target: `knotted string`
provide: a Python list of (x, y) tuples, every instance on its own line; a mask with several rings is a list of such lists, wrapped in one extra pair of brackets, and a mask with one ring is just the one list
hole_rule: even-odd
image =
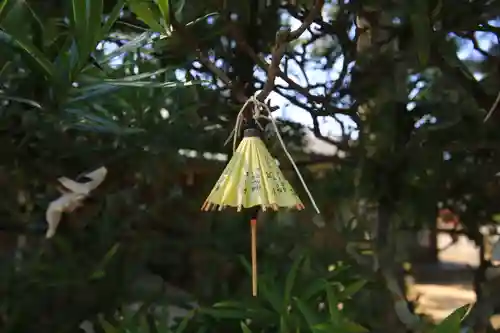
[[(270, 121), (282, 148), (285, 154), (292, 165), (303, 187), (307, 194), (309, 199), (318, 215), (322, 215), (310, 191), (297, 166), (291, 155), (286, 147), (285, 143), (280, 133), (270, 108), (267, 104), (257, 99), (255, 95), (247, 100), (239, 112), (236, 119), (235, 125), (228, 138), (225, 143), (225, 145), (233, 138), (233, 153), (236, 151), (238, 138), (241, 134), (241, 128), (243, 123), (245, 110), (250, 103), (253, 103), (252, 116), (258, 126), (263, 130), (263, 129), (259, 122), (259, 119), (266, 119)], [(263, 111), (268, 115), (264, 115), (260, 112)]]

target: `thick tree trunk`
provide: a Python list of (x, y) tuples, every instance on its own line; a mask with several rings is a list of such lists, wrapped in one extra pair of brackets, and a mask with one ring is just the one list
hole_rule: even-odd
[(395, 261), (395, 222), (397, 218), (395, 207), (398, 197), (399, 182), (397, 180), (401, 167), (401, 136), (407, 128), (400, 126), (400, 121), (406, 111), (405, 102), (407, 98), (405, 68), (394, 59), (397, 49), (397, 43), (389, 40), (389, 32), (383, 28), (392, 25), (391, 18), (380, 9), (363, 6), (357, 18), (358, 39), (356, 67), (353, 74), (353, 90), (360, 105), (358, 110), (362, 123), (360, 136), (361, 154), (358, 178), (359, 198), (365, 205), (365, 211), (361, 217), (374, 229), (375, 268), (381, 282), (386, 284), (387, 288), (376, 295), (378, 305), (384, 316), (379, 330), (392, 333), (409, 332), (407, 326), (416, 325), (416, 320), (409, 311), (405, 299), (402, 272)]

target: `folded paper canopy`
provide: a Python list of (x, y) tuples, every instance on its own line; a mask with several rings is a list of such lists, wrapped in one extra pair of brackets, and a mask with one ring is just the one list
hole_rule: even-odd
[[(276, 210), (281, 207), (295, 208), (301, 210), (304, 206), (292, 187), (285, 178), (260, 137), (260, 132), (257, 128), (259, 119), (263, 117), (270, 120), (273, 127), (283, 149), (291, 163), (318, 213), (319, 211), (292, 157), (288, 152), (267, 104), (260, 101), (253, 95), (243, 106), (238, 115), (233, 133), (233, 155), (231, 159), (203, 205), (201, 210), (221, 210), (228, 206), (233, 207), (240, 211), (244, 208), (259, 207), (264, 211), (269, 208)], [(253, 209), (250, 222), (251, 230), (252, 285), (252, 295), (257, 296), (257, 217), (258, 209)], [(236, 141), (243, 121), (244, 113), (249, 103), (253, 103), (254, 107), (252, 117), (247, 124), (252, 127), (245, 130), (243, 139), (236, 150)], [(261, 111), (267, 112), (267, 116), (262, 116)]]
[(234, 207), (239, 211), (243, 208), (248, 208), (260, 205), (263, 211), (269, 208), (276, 210), (280, 207), (288, 207), (300, 210), (304, 208), (303, 204), (289, 183), (284, 177), (276, 162), (267, 149), (264, 143), (259, 136), (259, 131), (254, 129), (247, 129), (242, 140), (222, 174), (203, 205), (202, 210), (222, 209), (227, 206)]

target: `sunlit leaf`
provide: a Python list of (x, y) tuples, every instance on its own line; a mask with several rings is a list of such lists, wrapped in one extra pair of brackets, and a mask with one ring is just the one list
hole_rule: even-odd
[(123, 45), (114, 50), (108, 54), (97, 60), (99, 64), (104, 64), (108, 62), (114, 58), (125, 53), (137, 50), (139, 47), (143, 46), (145, 42), (147, 42), (150, 37), (150, 32), (145, 32), (136, 37)]
[(169, 24), (169, 17), (170, 13), (169, 6), (169, 0), (156, 0), (160, 9), (161, 12), (166, 26), (170, 25)]
[(465, 306), (460, 307), (455, 310), (432, 330), (432, 333), (456, 333), (460, 331), (460, 325), (465, 316), (467, 315), (470, 310), (471, 306), (470, 304), (463, 305)]
[(242, 333), (252, 333), (252, 332), (247, 325), (243, 322), (240, 323), (240, 324), (242, 331)]
[(0, 93), (0, 100), (7, 100), (22, 103), (33, 107), (38, 109), (42, 109), (42, 107), (38, 102), (24, 98), (20, 97), (12, 96), (10, 96), (3, 94)]
[(153, 4), (149, 1), (137, 0), (128, 0), (128, 5), (131, 10), (135, 13), (139, 20), (143, 21), (146, 24), (155, 32), (165, 33), (165, 29), (161, 25), (158, 17), (155, 13), (153, 8)]

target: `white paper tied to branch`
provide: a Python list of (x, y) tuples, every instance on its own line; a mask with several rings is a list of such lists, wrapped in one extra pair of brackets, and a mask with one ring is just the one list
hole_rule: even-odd
[(82, 176), (91, 180), (85, 183), (80, 183), (65, 177), (60, 177), (58, 180), (63, 187), (61, 190), (62, 195), (58, 198), (50, 203), (46, 212), (46, 219), (48, 226), (46, 234), (46, 238), (50, 238), (54, 236), (61, 219), (63, 213), (70, 213), (83, 204), (83, 200), (95, 189), (103, 182), (107, 174), (107, 170), (104, 166)]

